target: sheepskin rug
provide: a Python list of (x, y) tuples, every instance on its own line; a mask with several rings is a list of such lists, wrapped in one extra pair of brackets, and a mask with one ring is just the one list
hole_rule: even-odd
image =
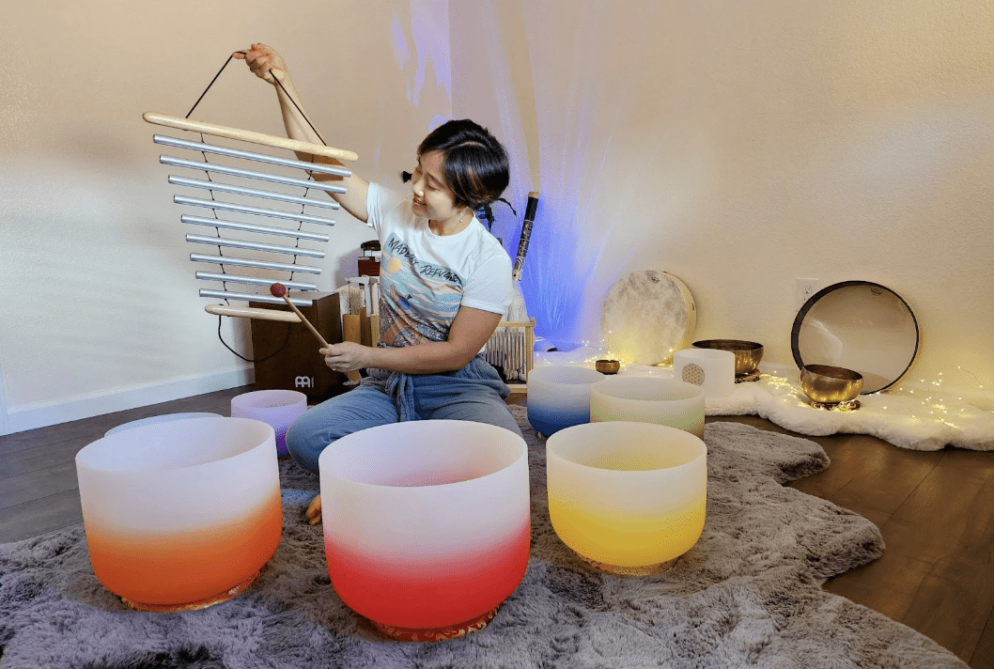
[(530, 448), (532, 511), (532, 552), (525, 578), (485, 630), (460, 639), (432, 644), (391, 641), (380, 637), (336, 596), (327, 574), (320, 526), (308, 526), (301, 516), (319, 481), (287, 460), (281, 461), (285, 522), (282, 543), (260, 578), (245, 594), (203, 611), (170, 614), (132, 612), (98, 582), (91, 569), (82, 525), (0, 546), (0, 663), (3, 668), (125, 669), (358, 668), (603, 668), (870, 667), (917, 668), (966, 667), (958, 658), (910, 628), (820, 588), (826, 579), (877, 558), (885, 547), (878, 529), (863, 517), (781, 484), (828, 467), (828, 458), (818, 444), (733, 423), (707, 425), (709, 492), (706, 528), (697, 545), (664, 574), (641, 577), (605, 575), (586, 565), (558, 539), (548, 520), (544, 443), (528, 425), (523, 407), (513, 407)]

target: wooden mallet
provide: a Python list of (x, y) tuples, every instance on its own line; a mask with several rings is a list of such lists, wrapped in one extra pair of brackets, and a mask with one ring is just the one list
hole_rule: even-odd
[[(291, 309), (295, 312), (302, 322), (320, 342), (323, 348), (330, 348), (330, 346), (319, 332), (290, 299), (287, 295), (287, 288), (282, 284), (278, 282), (270, 285), (270, 292), (275, 297), (282, 298)], [(356, 371), (348, 371), (347, 375), (350, 381), (357, 382), (361, 380), (361, 375)]]

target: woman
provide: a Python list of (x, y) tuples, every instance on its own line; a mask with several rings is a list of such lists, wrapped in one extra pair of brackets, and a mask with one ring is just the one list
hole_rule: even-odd
[[(449, 121), (428, 135), (418, 148), (410, 193), (403, 196), (353, 174), (345, 178), (314, 174), (317, 180), (341, 180), (347, 192), (331, 195), (348, 213), (376, 229), (381, 243), (380, 314), (381, 344), (375, 348), (347, 342), (320, 349), (331, 369), (341, 372), (369, 369), (360, 386), (306, 411), (287, 431), (287, 446), (296, 463), (317, 473), (319, 453), (338, 438), (365, 428), (406, 420), (447, 419), (468, 420), (501, 426), (521, 434), (505, 402), (509, 390), (497, 373), (479, 354), (499, 323), (513, 296), (510, 258), (499, 243), (474, 216), (475, 210), (497, 199), (510, 182), (506, 149), (485, 129), (469, 120)], [(254, 74), (274, 85), (289, 138), (321, 143), (305, 117), (283, 58), (270, 47), (258, 43), (234, 56), (245, 60)], [(320, 496), (306, 510), (311, 525), (320, 521)], [(341, 164), (332, 159), (316, 158), (323, 163)]]

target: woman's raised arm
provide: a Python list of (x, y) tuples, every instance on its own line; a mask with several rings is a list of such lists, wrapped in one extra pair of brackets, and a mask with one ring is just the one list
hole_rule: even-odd
[[(287, 136), (293, 139), (322, 145), (322, 140), (311, 127), (303, 111), (303, 106), (290, 76), (284, 60), (276, 50), (262, 43), (254, 43), (250, 48), (233, 53), (235, 58), (244, 60), (252, 72), (275, 87), (281, 109)], [(345, 194), (329, 193), (343, 208), (360, 221), (367, 222), (368, 214), (366, 203), (369, 182), (354, 173), (346, 178), (314, 172), (313, 179), (320, 181), (339, 181), (346, 190)], [(332, 158), (324, 157), (313, 157), (315, 162), (351, 168)], [(298, 159), (310, 161), (312, 157), (308, 154), (299, 154)]]

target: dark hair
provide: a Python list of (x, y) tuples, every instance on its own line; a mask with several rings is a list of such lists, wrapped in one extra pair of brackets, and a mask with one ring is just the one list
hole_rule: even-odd
[(509, 183), (509, 163), (506, 150), (487, 129), (468, 119), (448, 121), (431, 132), (418, 147), (418, 157), (430, 152), (440, 152), (443, 160), (443, 178), (454, 195), (455, 202), (476, 210), (498, 199)]

